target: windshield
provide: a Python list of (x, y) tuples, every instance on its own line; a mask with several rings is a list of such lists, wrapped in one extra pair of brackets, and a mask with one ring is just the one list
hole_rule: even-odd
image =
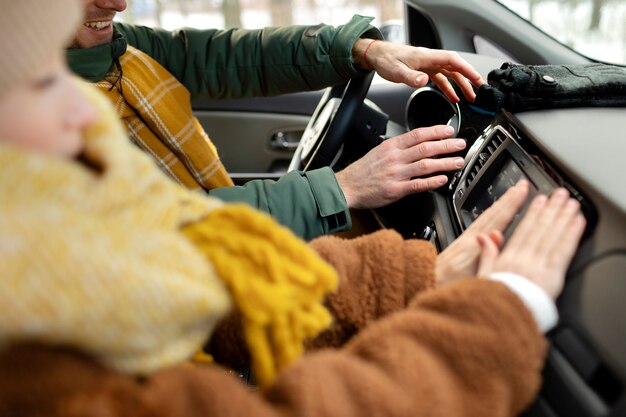
[(581, 54), (593, 59), (605, 62), (626, 65), (626, 0), (497, 0), (503, 5), (562, 43)]
[[(403, 0), (166, 0), (129, 0), (126, 12), (117, 15), (119, 19), (127, 22), (172, 29), (187, 26), (199, 28), (222, 28), (239, 27), (252, 29), (267, 26), (325, 23), (335, 25), (343, 24), (356, 12), (376, 18), (372, 24), (379, 26), (389, 41), (404, 42), (403, 12)], [(592, 59), (626, 65), (626, 0), (495, 0), (567, 46)]]

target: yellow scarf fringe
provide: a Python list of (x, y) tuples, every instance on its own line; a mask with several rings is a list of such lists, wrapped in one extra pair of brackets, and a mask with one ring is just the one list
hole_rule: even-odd
[(183, 232), (211, 261), (218, 275), (226, 284), (243, 317), (244, 335), (249, 346), (258, 383), (262, 388), (272, 382), (276, 373), (299, 357), (303, 351), (303, 341), (316, 335), (330, 324), (331, 316), (322, 304), (325, 294), (337, 287), (337, 273), (303, 242), (295, 237), (289, 230), (278, 225), (268, 216), (241, 204), (212, 211), (204, 221), (187, 226)]

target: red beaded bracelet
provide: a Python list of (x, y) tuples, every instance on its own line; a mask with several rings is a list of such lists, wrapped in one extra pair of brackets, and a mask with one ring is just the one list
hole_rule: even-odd
[(371, 41), (366, 48), (363, 55), (363, 61), (367, 67), (373, 70), (374, 68), (368, 63), (367, 58), (367, 54), (371, 46), (376, 42), (381, 41), (377, 39)]

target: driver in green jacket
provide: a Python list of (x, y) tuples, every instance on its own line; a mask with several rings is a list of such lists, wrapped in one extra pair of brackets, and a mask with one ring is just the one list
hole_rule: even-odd
[(475, 98), (473, 87), (484, 83), (480, 75), (456, 53), (382, 42), (380, 31), (370, 25), (371, 18), (355, 16), (345, 25), (334, 27), (328, 25), (279, 27), (256, 30), (207, 30), (185, 29), (174, 32), (113, 22), (114, 16), (126, 8), (126, 0), (84, 0), (86, 11), (84, 21), (67, 53), (70, 66), (74, 72), (93, 82), (107, 94), (125, 123), (131, 140), (155, 159), (159, 167), (180, 183), (192, 189), (203, 189), (222, 200), (245, 202), (272, 215), (280, 222), (305, 239), (349, 229), (351, 225), (349, 208), (378, 208), (412, 193), (435, 189), (445, 184), (448, 178), (440, 172), (457, 170), (464, 164), (461, 157), (432, 157), (460, 151), (466, 146), (463, 140), (449, 138), (454, 131), (443, 126), (418, 129), (385, 141), (362, 158), (338, 173), (328, 167), (304, 172), (290, 172), (277, 181), (259, 180), (249, 182), (244, 186), (234, 186), (219, 159), (215, 148), (192, 113), (190, 96), (203, 95), (216, 99), (232, 99), (315, 90), (345, 82), (358, 74), (373, 70), (386, 79), (418, 88), (431, 80), (453, 101), (459, 100), (448, 79), (453, 79), (470, 102)]

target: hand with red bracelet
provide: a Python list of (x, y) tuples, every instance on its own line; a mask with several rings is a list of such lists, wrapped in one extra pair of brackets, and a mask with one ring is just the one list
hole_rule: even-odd
[(453, 79), (469, 101), (474, 101), (475, 95), (472, 86), (477, 87), (485, 83), (480, 74), (456, 52), (418, 47), (370, 39), (358, 39), (355, 43), (352, 50), (353, 57), (357, 66), (363, 69), (375, 70), (380, 76), (390, 81), (404, 83), (411, 87), (418, 88), (424, 86), (431, 79), (451, 101), (458, 102), (459, 98), (448, 79)]

